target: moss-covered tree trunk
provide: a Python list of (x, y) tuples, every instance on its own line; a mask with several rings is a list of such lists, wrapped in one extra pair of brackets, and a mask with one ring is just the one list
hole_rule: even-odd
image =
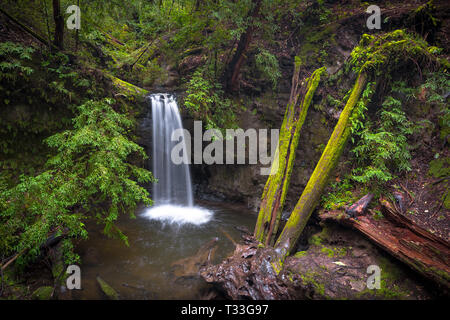
[[(292, 82), (290, 97), (280, 131), (280, 137), (271, 170), (263, 192), (260, 210), (254, 234), (259, 241), (267, 245), (273, 244), (277, 230), (290, 180), (290, 178), (295, 158), (295, 152), (299, 141), (300, 131), (305, 119), (310, 103), (319, 83), (321, 74), (325, 71), (324, 67), (316, 70), (312, 75), (300, 84), (299, 81), (300, 63), (296, 62)], [(299, 98), (302, 100), (298, 103)]]
[(277, 241), (275, 246), (280, 249), (283, 255), (289, 254), (304, 228), (319, 199), (331, 173), (337, 163), (351, 132), (349, 123), (352, 113), (367, 82), (367, 77), (365, 73), (360, 73), (353, 88), (350, 96), (342, 112), (324, 151), (301, 196)]

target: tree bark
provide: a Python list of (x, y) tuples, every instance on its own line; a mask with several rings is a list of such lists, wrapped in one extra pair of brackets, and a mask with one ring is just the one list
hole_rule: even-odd
[(61, 12), (60, 0), (54, 0), (52, 1), (53, 5), (53, 13), (55, 25), (54, 41), (54, 45), (60, 49), (61, 50), (65, 49), (64, 48), (63, 37), (64, 39), (64, 20), (63, 16)]
[(393, 256), (428, 278), (447, 288), (450, 288), (450, 247), (448, 242), (444, 239), (440, 238), (409, 220), (403, 215), (395, 209), (395, 206), (386, 200), (380, 199), (381, 208), (385, 218), (379, 219), (375, 219), (370, 215), (366, 215), (353, 219), (338, 211), (323, 212), (319, 215), (322, 220), (327, 220), (337, 222), (342, 225), (349, 226), (359, 231), (363, 234), (370, 240)]
[(353, 88), (350, 96), (342, 112), (324, 151), (302, 194), (275, 245), (284, 256), (290, 253), (304, 228), (309, 218), (316, 206), (329, 177), (331, 173), (338, 161), (351, 132), (349, 124), (352, 113), (367, 82), (367, 77), (365, 73), (360, 73)]
[[(254, 234), (257, 240), (267, 245), (273, 244), (284, 204), (289, 184), (297, 147), (300, 135), (300, 131), (304, 122), (309, 107), (320, 80), (321, 74), (325, 71), (324, 67), (316, 70), (312, 75), (300, 84), (299, 82), (300, 64), (296, 62), (292, 82), (290, 98), (287, 106), (283, 122), (280, 131), (280, 136), (274, 160), (272, 164), (271, 173), (268, 178), (264, 190), (257, 222)], [(301, 99), (300, 103), (298, 103), (299, 96)]]
[(228, 92), (237, 91), (238, 87), (238, 79), (241, 67), (246, 57), (245, 55), (252, 40), (255, 29), (254, 20), (259, 14), (260, 9), (262, 4), (262, 0), (252, 0), (253, 8), (249, 15), (249, 25), (246, 30), (244, 34), (241, 35), (238, 45), (237, 49), (232, 59), (225, 70), (224, 76), (225, 80), (225, 88)]

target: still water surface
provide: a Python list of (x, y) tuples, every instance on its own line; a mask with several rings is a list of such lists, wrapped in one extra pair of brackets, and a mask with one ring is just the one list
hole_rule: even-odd
[(182, 224), (150, 219), (145, 209), (139, 209), (134, 220), (124, 216), (117, 224), (128, 237), (130, 246), (128, 247), (121, 241), (109, 238), (102, 234), (100, 226), (90, 228), (89, 239), (77, 246), (82, 260), (81, 270), (82, 282), (82, 290), (74, 290), (73, 295), (74, 299), (105, 299), (95, 278), (100, 276), (119, 293), (121, 299), (200, 299), (204, 298), (209, 286), (202, 280), (194, 276), (177, 277), (175, 262), (181, 259), (195, 255), (200, 247), (217, 237), (217, 249), (211, 258), (213, 263), (217, 263), (233, 252), (234, 246), (225, 233), (238, 242), (242, 233), (235, 227), (245, 227), (252, 232), (256, 221), (256, 216), (243, 206), (222, 203), (202, 202), (199, 206), (210, 210), (212, 214), (209, 221), (198, 225), (187, 223)]

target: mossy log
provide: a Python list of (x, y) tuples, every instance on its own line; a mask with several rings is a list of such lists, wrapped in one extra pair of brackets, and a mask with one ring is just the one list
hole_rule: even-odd
[(139, 87), (120, 79), (108, 73), (104, 73), (105, 76), (110, 79), (115, 87), (119, 89), (119, 93), (118, 94), (122, 95), (128, 98), (141, 99), (148, 95), (149, 91)]
[[(359, 231), (381, 248), (413, 269), (446, 288), (448, 290), (450, 287), (450, 247), (448, 242), (444, 239), (440, 238), (421, 227), (405, 217), (395, 209), (395, 206), (386, 200), (382, 199), (380, 201), (383, 213), (386, 218), (379, 219), (375, 219), (372, 215), (368, 214), (361, 216), (356, 219), (350, 217), (340, 211), (323, 212), (319, 214), (322, 221), (333, 221), (353, 228)], [(400, 215), (404, 218), (399, 219)]]
[(318, 202), (324, 188), (331, 173), (338, 161), (351, 132), (350, 127), (350, 118), (356, 105), (367, 82), (367, 75), (364, 73), (360, 73), (353, 88), (350, 96), (342, 112), (324, 151), (311, 176), (302, 194), (286, 224), (275, 245), (277, 248), (281, 249), (283, 255), (289, 254), (296, 242)]
[[(262, 201), (254, 234), (257, 240), (268, 245), (274, 241), (274, 236), (277, 232), (279, 222), (283, 208), (289, 184), (294, 162), (301, 129), (314, 94), (320, 81), (321, 74), (327, 69), (324, 67), (318, 69), (307, 79), (299, 83), (300, 63), (296, 62), (292, 82), (290, 98), (287, 106), (283, 122), (280, 131), (280, 136), (275, 155), (275, 159), (272, 165), (271, 172), (267, 180), (262, 197)], [(302, 100), (298, 103), (299, 98)]]

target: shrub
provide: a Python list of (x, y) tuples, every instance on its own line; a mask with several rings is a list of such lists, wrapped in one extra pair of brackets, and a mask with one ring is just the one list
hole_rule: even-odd
[(137, 184), (152, 181), (151, 173), (127, 162), (128, 155), (136, 153), (145, 158), (143, 149), (127, 138), (127, 128), (133, 124), (126, 116), (118, 113), (112, 108), (113, 100), (105, 99), (101, 101), (89, 101), (78, 107), (78, 114), (74, 119), (73, 129), (58, 133), (46, 139), (46, 143), (58, 152), (48, 160), (45, 171), (36, 176), (21, 176), (21, 182), (12, 188), (0, 190), (0, 251), (6, 254), (17, 252), (27, 252), (20, 259), (22, 265), (39, 255), (41, 245), (45, 242), (49, 235), (66, 235), (63, 246), (67, 264), (75, 262), (79, 258), (74, 254), (70, 238), (85, 238), (87, 234), (84, 223), (88, 219), (94, 219), (103, 224), (105, 234), (119, 237), (127, 243), (127, 237), (113, 224), (120, 213), (129, 213), (132, 217), (136, 205), (141, 202), (151, 205), (147, 190)]

